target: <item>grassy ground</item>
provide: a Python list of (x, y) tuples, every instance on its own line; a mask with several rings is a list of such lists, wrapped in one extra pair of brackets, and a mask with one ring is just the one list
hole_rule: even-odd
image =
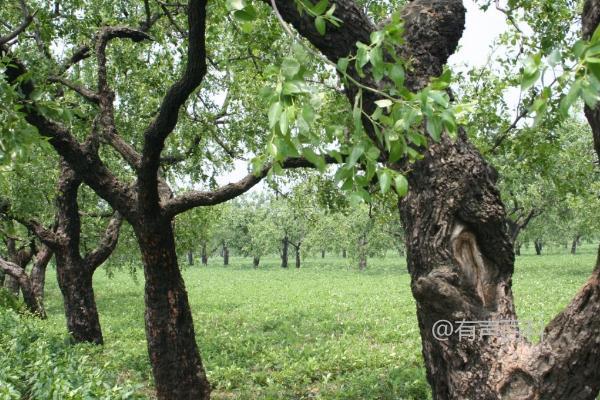
[[(211, 259), (208, 268), (197, 266), (186, 268), (184, 273), (196, 325), (197, 339), (210, 380), (215, 387), (214, 399), (428, 399), (429, 393), (420, 352), (420, 340), (415, 317), (415, 305), (409, 290), (409, 279), (404, 261), (392, 256), (386, 258), (369, 260), (368, 270), (360, 274), (342, 258), (307, 259), (301, 269), (281, 270), (275, 258), (263, 260), (258, 271), (251, 268), (251, 259), (233, 258), (230, 267), (224, 268), (218, 259)], [(143, 274), (136, 278), (126, 272), (117, 272), (111, 279), (101, 269), (96, 275), (94, 283), (106, 344), (97, 362), (111, 359), (122, 372), (121, 379), (140, 382), (143, 386), (140, 391), (151, 397), (150, 374), (143, 327)], [(554, 249), (554, 254), (539, 256), (528, 254), (518, 257), (514, 282), (514, 290), (520, 317), (540, 325), (547, 322), (568, 302), (588, 276), (595, 261), (595, 245), (583, 246), (577, 256), (565, 255), (563, 249)], [(64, 319), (60, 294), (56, 285), (54, 272), (50, 270), (47, 287), (47, 306), (50, 320), (39, 323), (60, 335), (64, 335)]]

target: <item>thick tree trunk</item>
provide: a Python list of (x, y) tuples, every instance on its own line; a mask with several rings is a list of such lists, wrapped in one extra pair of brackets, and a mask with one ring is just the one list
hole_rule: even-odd
[(95, 271), (89, 266), (85, 265), (78, 255), (68, 255), (61, 252), (56, 252), (56, 261), (57, 279), (63, 298), (64, 308), (68, 331), (75, 343), (87, 342), (95, 344), (103, 344), (103, 337), (92, 284), (93, 272)]
[(571, 254), (575, 255), (576, 253), (578, 244), (581, 237), (581, 235), (576, 235), (573, 240), (572, 242), (571, 249)]
[(253, 259), (253, 266), (254, 268), (258, 268), (258, 267), (260, 263), (260, 257), (254, 256)]
[(282, 240), (281, 262), (281, 268), (288, 268), (289, 248), (289, 241), (287, 236), (285, 236)]
[(187, 253), (188, 264), (191, 266), (195, 265), (194, 264), (193, 252), (190, 249)]
[(211, 389), (205, 374), (196, 343), (192, 316), (184, 283), (177, 262), (173, 232), (169, 221), (148, 221), (135, 228), (142, 255), (146, 280), (145, 289), (146, 309), (145, 313), (146, 333), (148, 348), (158, 399), (163, 400), (184, 400), (209, 399)]
[(202, 265), (206, 265), (205, 266), (209, 263), (208, 262), (207, 246), (206, 242), (203, 242), (202, 244), (201, 255), (201, 259)]
[[(407, 257), (412, 291), (417, 303), (417, 314), (428, 378), (435, 400), (494, 400), (498, 399), (545, 400), (594, 399), (600, 388), (600, 347), (597, 342), (600, 329), (600, 266), (569, 306), (546, 329), (546, 339), (538, 346), (531, 345), (520, 335), (482, 335), (479, 329), (471, 341), (454, 334), (439, 338), (432, 329), (445, 319), (456, 332), (462, 322), (476, 321), (499, 325), (516, 319), (511, 288), (514, 259), (512, 243), (506, 229), (506, 214), (495, 184), (496, 172), (487, 165), (478, 152), (468, 141), (464, 132), (460, 132), (456, 141), (444, 136), (439, 144), (434, 143), (425, 151), (424, 158), (410, 166), (408, 177), (411, 191), (398, 205), (406, 234)], [(409, 2), (401, 14), (404, 19), (405, 44), (401, 51), (411, 66), (405, 82), (409, 90), (420, 90), (431, 77), (439, 75), (449, 55), (454, 52), (463, 31), (465, 11), (461, 0), (415, 0)], [(324, 36), (318, 34), (311, 16), (299, 16), (292, 1), (275, 0), (281, 16), (293, 24), (298, 31), (333, 62), (354, 53), (357, 40), (366, 43), (375, 27), (352, 1), (331, 0), (336, 6), (336, 16), (344, 22)], [(363, 111), (371, 115), (376, 97), (363, 96)], [(373, 81), (354, 75), (363, 84), (374, 85)], [(355, 90), (348, 89), (348, 98), (352, 101)], [(593, 0), (595, 11), (600, 9), (598, 0)], [(378, 141), (374, 132), (369, 132), (372, 140)]]

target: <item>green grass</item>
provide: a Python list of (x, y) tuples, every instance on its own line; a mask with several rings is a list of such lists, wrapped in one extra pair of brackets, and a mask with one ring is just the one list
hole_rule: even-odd
[[(251, 269), (251, 259), (233, 258), (230, 267), (222, 267), (220, 259), (212, 258), (208, 268), (196, 266), (185, 269), (184, 275), (194, 316), (198, 343), (214, 392), (214, 399), (426, 399), (430, 396), (420, 353), (420, 340), (405, 261), (391, 257), (369, 260), (369, 269), (362, 274), (341, 258), (307, 259), (301, 269), (280, 270), (277, 258), (262, 260), (260, 269)], [(93, 354), (99, 366), (110, 359), (116, 370), (122, 371), (117, 381), (142, 383), (141, 394), (152, 397), (150, 370), (147, 358), (143, 320), (143, 274), (134, 279), (127, 272), (116, 272), (112, 279), (101, 269), (95, 276), (94, 283), (106, 346)], [(562, 249), (554, 249), (554, 254), (536, 256), (528, 253), (518, 258), (514, 280), (514, 290), (519, 317), (541, 324), (549, 321), (570, 299), (587, 278), (595, 261), (595, 246), (583, 246), (578, 255), (561, 254)], [(64, 319), (60, 294), (56, 285), (54, 271), (49, 272), (47, 287), (48, 322), (35, 322), (58, 335), (64, 335)]]

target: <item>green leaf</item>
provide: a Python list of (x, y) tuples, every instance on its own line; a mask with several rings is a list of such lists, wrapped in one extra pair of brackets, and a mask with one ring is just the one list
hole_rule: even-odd
[(381, 193), (383, 194), (387, 193), (391, 185), (391, 183), (392, 179), (390, 174), (387, 170), (383, 170), (382, 172), (378, 174)]
[(394, 183), (395, 189), (397, 193), (400, 197), (404, 197), (408, 192), (408, 182), (404, 175), (398, 174), (394, 179)]
[(233, 15), (235, 19), (241, 22), (249, 22), (254, 21), (257, 17), (257, 13), (254, 7), (250, 5), (241, 10), (238, 10), (234, 11)]
[(277, 124), (282, 113), (283, 107), (281, 103), (277, 102), (272, 104), (268, 112), (269, 126), (271, 129)]
[(288, 57), (284, 59), (282, 63), (281, 70), (283, 74), (286, 78), (292, 78), (299, 72), (301, 67), (300, 63), (293, 58)]
[(281, 113), (279, 120), (279, 125), (281, 133), (281, 134), (285, 135), (287, 133), (289, 125), (288, 117), (288, 113), (284, 111), (284, 112)]
[(321, 16), (317, 16), (315, 19), (315, 27), (318, 33), (323, 36), (324, 35), (326, 34), (326, 23), (325, 19)]
[(363, 154), (365, 149), (363, 145), (361, 144), (357, 144), (359, 145), (354, 146), (350, 155), (347, 161), (347, 165), (348, 167), (352, 167), (356, 164), (358, 160)]
[(338, 70), (343, 73), (346, 73), (349, 62), (349, 59), (345, 57), (343, 57), (338, 60), (337, 65)]
[(317, 169), (321, 172), (325, 171), (326, 164), (323, 158), (312, 150), (312, 149), (307, 147), (307, 148), (302, 149), (302, 153), (305, 158), (310, 162), (315, 165)]
[(441, 137), (442, 128), (442, 124), (441, 119), (437, 116), (434, 116), (427, 118), (426, 128), (431, 137), (438, 143)]
[(399, 64), (397, 63), (392, 66), (389, 75), (392, 80), (397, 87), (403, 87), (405, 79), (405, 73), (404, 68)]
[(321, 0), (311, 8), (311, 12), (312, 11), (317, 15), (321, 15), (326, 11), (329, 4), (329, 1), (327, 0)]

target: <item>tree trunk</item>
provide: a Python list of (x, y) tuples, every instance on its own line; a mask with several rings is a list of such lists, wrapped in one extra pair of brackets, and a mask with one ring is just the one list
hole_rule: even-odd
[(254, 268), (258, 268), (260, 261), (260, 257), (254, 256), (253, 259), (253, 266)]
[(515, 251), (515, 255), (520, 256), (521, 254), (521, 249), (522, 243), (520, 242), (516, 242), (514, 246)]
[(229, 264), (229, 250), (226, 244), (223, 244), (223, 250), (222, 248), (223, 256), (223, 264), (224, 266), (228, 266)]
[(22, 267), (14, 263), (6, 261), (0, 257), (0, 269), (4, 271), (7, 275), (11, 277), (16, 281), (18, 286), (22, 289), (24, 302), (28, 310), (35, 315), (43, 319), (47, 318), (43, 305), (36, 296), (31, 285), (31, 281)]
[(535, 249), (536, 253), (536, 255), (541, 255), (541, 254), (543, 247), (543, 243), (541, 239), (535, 239), (534, 244)]
[(188, 264), (191, 266), (195, 265), (194, 264), (193, 252), (190, 249), (187, 253)]
[(571, 249), (571, 254), (575, 255), (577, 250), (577, 248), (581, 235), (576, 235), (573, 240), (572, 242)]
[(45, 245), (42, 245), (41, 248), (36, 255), (36, 258), (30, 274), (30, 277), (32, 290), (39, 303), (43, 305), (45, 296), (44, 291), (47, 266), (53, 255), (53, 253), (51, 249)]
[(180, 399), (184, 400), (201, 399), (208, 399), (210, 394), (210, 386), (206, 378), (196, 343), (192, 316), (184, 283), (177, 262), (173, 232), (169, 221), (153, 221), (139, 224), (135, 229), (142, 255), (146, 280), (145, 291), (146, 309), (145, 313), (146, 335), (158, 399), (163, 400)]
[(63, 298), (64, 308), (68, 331), (75, 343), (87, 342), (95, 344), (103, 344), (103, 337), (92, 284), (93, 272), (93, 268), (84, 264), (83, 260), (77, 255), (70, 255), (57, 252), (55, 257), (56, 261), (57, 279)]
[(300, 246), (300, 245), (297, 246), (295, 246), (295, 267), (299, 269), (301, 266)]
[(288, 268), (288, 261), (289, 245), (289, 241), (287, 236), (285, 236), (282, 240), (281, 262), (281, 268)]
[(358, 241), (359, 266), (359, 270), (362, 271), (366, 270), (367, 264), (367, 240), (366, 236), (361, 236)]
[[(17, 278), (15, 278), (15, 276), (8, 274), (5, 278), (4, 286), (6, 290), (14, 296), (19, 298), (20, 289), (19, 282)], [(20, 266), (18, 267), (22, 269)]]
[(347, 253), (346, 249), (343, 249), (342, 252), (342, 256), (343, 258), (347, 258)]
[(202, 265), (204, 265), (206, 266), (208, 262), (207, 247), (206, 241), (202, 243), (201, 255), (201, 259)]
[(325, 258), (325, 250), (322, 250), (321, 253), (321, 257), (324, 258)]
[[(514, 259), (512, 243), (506, 229), (506, 214), (496, 185), (497, 173), (489, 167), (461, 130), (454, 141), (444, 135), (439, 143), (430, 143), (421, 160), (409, 165), (390, 166), (407, 174), (410, 191), (398, 204), (405, 229), (408, 266), (422, 340), (425, 364), (434, 400), (490, 400), (494, 399), (545, 400), (594, 399), (600, 388), (600, 347), (597, 342), (600, 329), (600, 262), (589, 281), (571, 303), (546, 329), (545, 341), (534, 347), (520, 335), (478, 335), (471, 340), (460, 340), (459, 334), (436, 338), (440, 321), (447, 320), (454, 330), (464, 321), (482, 321), (499, 324), (516, 319), (511, 288)], [(422, 89), (432, 76), (440, 76), (444, 64), (456, 48), (464, 28), (465, 10), (461, 0), (413, 0), (402, 11), (405, 43), (400, 51), (411, 62), (405, 85), (412, 91)], [(336, 16), (344, 22), (324, 36), (315, 29), (312, 17), (299, 15), (293, 2), (274, 0), (281, 16), (333, 62), (354, 54), (357, 40), (366, 43), (375, 26), (353, 1), (330, 0), (336, 7)], [(362, 111), (369, 115), (373, 112), (378, 96), (363, 97)], [(364, 84), (375, 85), (373, 81), (354, 74), (353, 78)], [(366, 120), (366, 129), (375, 143), (379, 139)], [(357, 88), (346, 88), (351, 103)], [(600, 10), (599, 0), (587, 0), (594, 4), (594, 10)]]

